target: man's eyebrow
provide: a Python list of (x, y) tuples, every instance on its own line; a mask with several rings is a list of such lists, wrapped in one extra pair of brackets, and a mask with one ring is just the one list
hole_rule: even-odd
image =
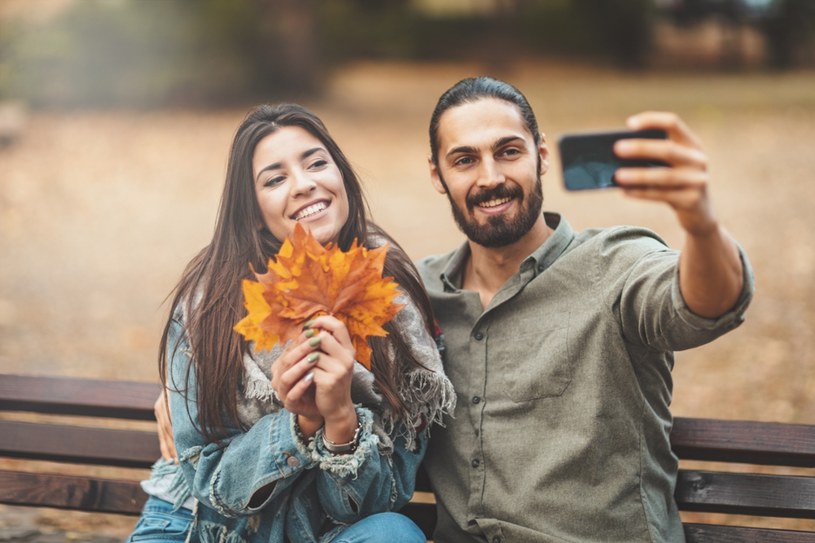
[[(264, 167), (258, 171), (256, 178), (256, 182), (262, 173), (266, 171), (278, 169), (282, 167), (282, 162), (275, 162)], [(301, 160), (305, 160), (314, 154), (320, 151), (325, 151), (324, 147), (316, 147), (307, 150), (302, 153), (300, 157)]]
[[(490, 148), (494, 151), (508, 144), (519, 140), (523, 141), (523, 137), (515, 135), (503, 137), (497, 140)], [(449, 157), (453, 155), (462, 153), (466, 154), (470, 153), (474, 153), (478, 150), (472, 146), (459, 146), (451, 149), (444, 157)]]
[(476, 148), (471, 146), (459, 146), (451, 149), (446, 153), (445, 157), (449, 157), (455, 154), (466, 153), (472, 153), (476, 152)]
[(492, 147), (493, 150), (496, 150), (508, 144), (519, 140), (523, 142), (523, 137), (515, 135), (511, 136), (507, 136), (499, 139)]

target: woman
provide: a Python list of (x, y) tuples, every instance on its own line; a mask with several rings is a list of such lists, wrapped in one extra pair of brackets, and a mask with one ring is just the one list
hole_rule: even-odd
[[(238, 129), (231, 149), (225, 185), (212, 242), (190, 262), (174, 292), (173, 311), (162, 335), (159, 366), (169, 401), (179, 462), (159, 461), (144, 486), (150, 497), (130, 541), (261, 541), (425, 541), (421, 531), (407, 518), (395, 513), (412, 495), (416, 471), (426, 449), (429, 426), (452, 408), (454, 397), (449, 381), (444, 377), (432, 334), (432, 311), (413, 264), (399, 246), (368, 219), (360, 184), (347, 159), (317, 117), (298, 105), (259, 106), (250, 112)], [(262, 271), (298, 223), (323, 244), (333, 242), (345, 251), (356, 238), (369, 249), (389, 243), (383, 276), (392, 276), (402, 290), (397, 302), (406, 305), (386, 327), (388, 337), (371, 339), (371, 372), (359, 365), (345, 324), (328, 314), (309, 321), (296, 341), (257, 353), (232, 328), (244, 313), (240, 281), (250, 276), (250, 266)]]

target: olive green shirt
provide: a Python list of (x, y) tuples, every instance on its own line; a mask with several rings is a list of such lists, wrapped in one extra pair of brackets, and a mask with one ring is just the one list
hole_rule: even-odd
[(678, 279), (678, 254), (652, 232), (641, 228), (620, 227), (576, 233), (563, 218), (546, 213), (547, 223), (555, 230), (545, 243), (525, 260), (484, 310), (477, 292), (460, 289), (469, 250), (467, 243), (447, 255), (426, 258), (418, 264), (444, 336), (443, 363), (458, 395), (454, 418), (445, 418), (446, 427), (434, 429), (425, 464), (438, 499), (438, 522), (434, 538), (437, 543), (480, 542), (500, 543), (565, 541), (588, 542), (685, 541), (673, 495), (678, 463), (670, 448), (673, 351), (699, 346), (740, 325), (754, 289), (751, 270), (743, 252), (744, 288), (735, 309), (715, 320), (691, 314), (680, 295)]

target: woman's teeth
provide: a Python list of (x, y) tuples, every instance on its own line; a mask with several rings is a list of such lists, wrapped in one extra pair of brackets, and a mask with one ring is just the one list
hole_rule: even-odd
[(320, 202), (309, 206), (305, 208), (300, 211), (294, 216), (294, 220), (298, 221), (308, 217), (321, 211), (327, 208), (327, 206), (324, 202)]

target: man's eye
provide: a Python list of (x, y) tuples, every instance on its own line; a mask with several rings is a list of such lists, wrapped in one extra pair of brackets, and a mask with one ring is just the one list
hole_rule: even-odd
[(455, 160), (453, 164), (456, 166), (466, 166), (471, 164), (475, 161), (470, 157), (468, 157), (464, 156), (466, 157), (461, 157)]
[(513, 157), (518, 155), (520, 154), (520, 150), (516, 148), (507, 148), (500, 153), (501, 155), (509, 157)]

